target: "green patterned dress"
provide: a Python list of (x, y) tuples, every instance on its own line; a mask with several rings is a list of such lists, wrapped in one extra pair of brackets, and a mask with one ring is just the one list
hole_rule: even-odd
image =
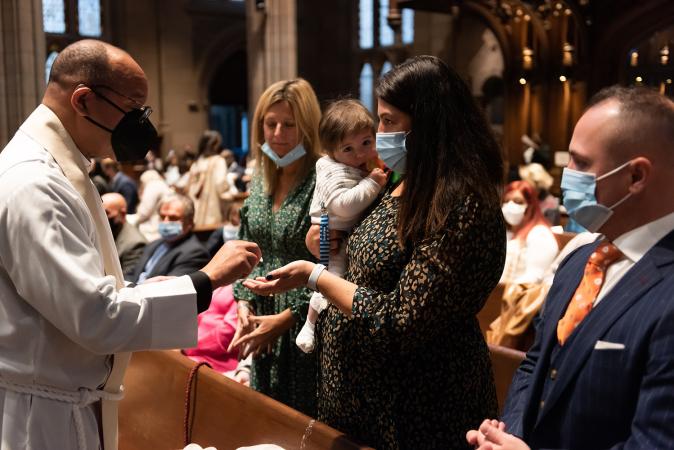
[[(317, 353), (305, 354), (296, 346), (295, 339), (306, 319), (311, 291), (302, 288), (269, 297), (263, 297), (254, 294), (237, 282), (234, 286), (234, 295), (237, 300), (247, 300), (252, 304), (257, 315), (274, 315), (290, 309), (296, 320), (295, 325), (278, 339), (271, 353), (253, 360), (251, 379), (251, 387), (312, 417), (316, 417), (316, 397)], [(241, 209), (241, 226), (238, 238), (257, 243), (261, 250), (264, 259), (254, 270), (250, 277), (264, 276), (270, 271), (296, 260), (316, 261), (305, 247), (305, 237), (310, 225), (309, 210), (315, 184), (315, 173), (313, 169), (305, 180), (288, 194), (277, 213), (272, 211), (273, 199), (264, 192), (262, 176), (257, 176), (253, 180), (249, 197)]]

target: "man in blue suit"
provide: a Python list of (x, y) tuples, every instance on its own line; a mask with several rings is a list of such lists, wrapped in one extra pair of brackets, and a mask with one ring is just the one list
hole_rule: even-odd
[[(468, 443), (479, 449), (655, 449), (674, 448), (674, 231), (674, 103), (665, 97), (644, 88), (614, 88), (599, 93), (576, 125), (570, 145), (570, 163), (563, 176), (564, 203), (570, 215), (591, 231), (601, 231), (603, 238), (572, 253), (560, 267), (548, 296), (534, 345), (515, 374), (501, 422), (486, 419), (478, 429), (467, 432)], [(616, 250), (616, 260), (597, 265), (596, 260), (604, 255), (604, 248)]]
[(209, 259), (209, 253), (193, 232), (194, 226), (194, 205), (191, 199), (181, 194), (173, 194), (162, 199), (159, 205), (159, 214), (161, 221), (158, 229), (161, 238), (147, 245), (128, 280), (139, 284), (150, 278), (161, 276), (180, 276), (191, 273), (195, 267), (202, 267)]
[(105, 174), (110, 181), (110, 188), (112, 192), (118, 193), (124, 197), (126, 201), (128, 214), (135, 214), (139, 199), (137, 184), (132, 178), (122, 172), (118, 162), (109, 158), (105, 158), (101, 163), (102, 169)]

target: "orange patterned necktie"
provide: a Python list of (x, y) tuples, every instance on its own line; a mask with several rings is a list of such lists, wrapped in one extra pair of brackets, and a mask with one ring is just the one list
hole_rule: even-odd
[(616, 246), (609, 242), (604, 242), (597, 247), (595, 251), (591, 254), (584, 271), (584, 275), (562, 319), (558, 322), (557, 333), (559, 344), (562, 346), (574, 330), (588, 314), (592, 310), (594, 302), (598, 295), (605, 278), (606, 271), (608, 266), (620, 258), (622, 254)]

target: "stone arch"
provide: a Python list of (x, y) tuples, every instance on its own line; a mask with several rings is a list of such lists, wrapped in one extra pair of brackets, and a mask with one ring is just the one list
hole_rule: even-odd
[(208, 98), (208, 90), (210, 85), (220, 66), (228, 60), (231, 56), (240, 51), (246, 51), (246, 34), (245, 25), (229, 27), (218, 34), (212, 41), (208, 48), (206, 48), (197, 64), (198, 83), (199, 89), (199, 98), (206, 102)]

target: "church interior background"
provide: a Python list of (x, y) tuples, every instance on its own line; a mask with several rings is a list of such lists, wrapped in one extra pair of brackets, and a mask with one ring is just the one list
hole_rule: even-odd
[(172, 148), (180, 154), (194, 148), (201, 132), (208, 127), (222, 131), (225, 146), (242, 155), (248, 152), (248, 119), (255, 101), (265, 87), (276, 80), (301, 76), (311, 82), (322, 102), (345, 96), (357, 97), (372, 109), (374, 87), (380, 75), (409, 56), (421, 54), (437, 55), (458, 70), (486, 111), (510, 164), (518, 164), (522, 157), (521, 135), (537, 136), (550, 147), (550, 158), (558, 165), (551, 173), (558, 178), (572, 129), (590, 95), (601, 88), (615, 83), (650, 85), (671, 96), (674, 73), (670, 53), (674, 37), (674, 1), (663, 0), (331, 0), (2, 0), (0, 10), (0, 52), (3, 62), (0, 74), (0, 143), (3, 147), (14, 131), (41, 99), (51, 62), (62, 48), (80, 38), (95, 37), (125, 48), (145, 68), (150, 87), (148, 103), (155, 109), (153, 119), (162, 139), (158, 149), (163, 156)]
[[(103, 40), (127, 50), (144, 69), (150, 85), (147, 103), (155, 110), (151, 118), (159, 133), (156, 151), (164, 158), (173, 149), (179, 157), (194, 153), (203, 130), (210, 128), (221, 132), (224, 146), (242, 158), (249, 153), (249, 120), (262, 90), (277, 80), (303, 77), (312, 84), (322, 104), (341, 97), (359, 98), (373, 113), (376, 106), (374, 94), (378, 78), (411, 55), (435, 55), (457, 69), (484, 110), (511, 168), (523, 162), (524, 134), (543, 143), (556, 182), (550, 192), (558, 196), (562, 169), (568, 161), (567, 151), (573, 128), (592, 94), (612, 84), (648, 86), (674, 97), (674, 54), (674, 0), (0, 0), (0, 149), (4, 147), (21, 124), (42, 100), (50, 68), (58, 53), (71, 43), (89, 37)], [(183, 402), (185, 379), (192, 384), (191, 369), (177, 352), (146, 353), (134, 359), (143, 363), (131, 369), (138, 396), (120, 415), (120, 429), (142, 431), (126, 435), (165, 438), (167, 442), (189, 441), (190, 389)], [(327, 432), (325, 426), (260, 396), (254, 402), (233, 383), (225, 388), (213, 382), (201, 392), (199, 413), (216, 410), (233, 420), (202, 420), (204, 433), (243, 440), (260, 431), (249, 423), (278, 426), (296, 442), (317, 430), (315, 436), (328, 436), (339, 444), (341, 437)], [(177, 399), (156, 394), (155, 415), (147, 412), (143, 388), (164, 384), (181, 396), (171, 410), (161, 400)], [(136, 176), (146, 167), (140, 162), (123, 166), (124, 171)], [(163, 374), (160, 384), (143, 368), (152, 367)], [(183, 417), (183, 407), (186, 411), (181, 426), (166, 426), (167, 421)], [(178, 369), (169, 376), (164, 372), (166, 360)], [(507, 365), (510, 377), (499, 388), (507, 389), (515, 366)], [(138, 438), (138, 447), (121, 448), (154, 448)], [(499, 302), (504, 291), (495, 290)], [(227, 395), (227, 405), (218, 402)]]

